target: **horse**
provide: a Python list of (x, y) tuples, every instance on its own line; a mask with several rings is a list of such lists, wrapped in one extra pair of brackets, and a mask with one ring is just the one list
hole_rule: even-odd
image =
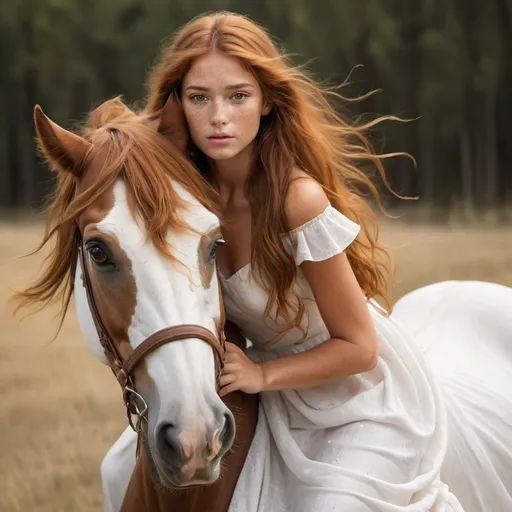
[[(224, 360), (227, 324), (224, 315), (215, 258), (217, 248), (223, 243), (219, 219), (211, 189), (185, 156), (180, 112), (171, 101), (156, 115), (136, 115), (117, 97), (93, 110), (81, 133), (70, 132), (54, 122), (36, 104), (34, 118), (38, 145), (50, 168), (58, 173), (58, 188), (49, 213), (47, 233), (40, 247), (55, 236), (56, 244), (45, 273), (38, 283), (21, 294), (23, 302), (37, 302), (62, 291), (66, 310), (73, 296), (79, 326), (86, 342), (97, 359), (111, 368), (120, 386), (136, 448), (130, 470), (131, 475), (137, 456), (153, 486), (148, 487), (150, 494), (162, 489), (173, 489), (166, 499), (166, 510), (204, 510), (225, 511), (247, 453), (257, 419), (257, 395), (234, 393), (222, 400), (218, 393), (218, 381)], [(155, 510), (149, 501), (143, 508)]]
[[(123, 388), (131, 424), (102, 459), (101, 472), (106, 511), (131, 510), (126, 502), (133, 484), (133, 472), (138, 460), (146, 460), (153, 480), (166, 488), (196, 486), (207, 488), (219, 478), (221, 460), (229, 455), (236, 430), (232, 414), (217, 396), (215, 378), (222, 363), (222, 299), (215, 275), (215, 249), (221, 242), (219, 216), (206, 184), (186, 158), (187, 135), (182, 113), (170, 97), (159, 115), (130, 115), (119, 102), (101, 107), (91, 122), (93, 126), (80, 136), (62, 129), (36, 109), (35, 120), (38, 139), (45, 155), (63, 176), (53, 217), (59, 217), (57, 231), (60, 243), (56, 267), (74, 275), (72, 285), (79, 325), (89, 346), (99, 360), (110, 365), (123, 385), (130, 375), (129, 389)], [(467, 512), (497, 510), (496, 504), (511, 503), (512, 479), (507, 468), (512, 464), (512, 449), (503, 434), (512, 423), (512, 404), (503, 389), (512, 379), (512, 326), (509, 313), (512, 302), (512, 289), (489, 282), (449, 281), (428, 285), (407, 294), (398, 301), (391, 316), (413, 333), (428, 359), (446, 401), (451, 435), (441, 478), (457, 496)], [(478, 458), (490, 483), (488, 496), (471, 493), (472, 476), (464, 472), (464, 460)], [(194, 326), (193, 332), (181, 330), (179, 340), (169, 341), (181, 325)], [(105, 339), (107, 333), (118, 351), (117, 360)], [(139, 439), (147, 459), (137, 458)], [(214, 340), (198, 326), (217, 335)], [(158, 346), (146, 345), (157, 338)]]

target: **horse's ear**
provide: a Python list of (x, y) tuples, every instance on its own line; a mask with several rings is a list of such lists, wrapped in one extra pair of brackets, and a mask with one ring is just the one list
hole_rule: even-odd
[(189, 137), (187, 125), (182, 106), (177, 98), (172, 93), (167, 100), (163, 108), (155, 114), (155, 115), (158, 120), (157, 130), (171, 142), (176, 147), (183, 153), (185, 153), (187, 148)]
[(39, 105), (36, 105), (34, 109), (34, 120), (38, 143), (41, 150), (44, 155), (48, 160), (58, 171), (71, 173), (78, 176), (80, 171), (81, 165), (85, 157), (91, 146), (85, 139), (61, 127), (49, 119), (44, 113)]

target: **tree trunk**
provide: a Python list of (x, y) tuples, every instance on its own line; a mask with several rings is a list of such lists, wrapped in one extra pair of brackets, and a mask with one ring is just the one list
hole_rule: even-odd
[(15, 192), (15, 201), (17, 206), (24, 210), (29, 210), (33, 207), (34, 191), (34, 166), (33, 151), (30, 150), (33, 146), (34, 135), (32, 131), (31, 122), (32, 117), (29, 114), (24, 96), (24, 94), (18, 103), (18, 118), (16, 122), (16, 138), (17, 166), (14, 170), (16, 174), (14, 181), (16, 185)]
[(500, 61), (501, 75), (498, 83), (496, 116), (498, 153), (497, 157), (498, 177), (497, 175), (498, 186), (498, 201), (503, 204), (512, 197), (512, 178), (511, 174), (512, 158), (512, 146), (510, 143), (509, 130), (510, 118), (510, 87), (512, 83), (512, 9), (508, 0), (497, 0), (498, 16), (498, 26), (500, 31), (501, 63)]
[(474, 204), (473, 200), (474, 196), (473, 191), (473, 174), (471, 146), (469, 131), (468, 126), (465, 124), (459, 135), (460, 160), (461, 170), (461, 181), (462, 201), (464, 210), (464, 214), (468, 217), (472, 214)]
[[(16, 145), (18, 166), (16, 170), (17, 175), (15, 192), (17, 205), (23, 209), (30, 210), (33, 206), (35, 187), (35, 169), (36, 163), (34, 149), (34, 129), (32, 124), (33, 114), (32, 110), (36, 102), (37, 73), (33, 66), (29, 65), (22, 75), (16, 96), (17, 100), (17, 136)], [(34, 32), (30, 13), (26, 12), (20, 22), (20, 29), (25, 46), (25, 50), (28, 55), (35, 56), (36, 52), (34, 41)]]
[[(10, 120), (7, 100), (0, 103), (0, 210), (6, 209), (11, 206), (11, 167), (9, 164), (9, 153), (10, 149), (9, 140), (9, 122)], [(8, 92), (10, 92), (8, 87), (4, 87), (5, 82), (0, 85), (0, 97), (5, 98), (9, 97)]]
[[(422, 70), (422, 53), (420, 43), (420, 39), (423, 29), (421, 2), (415, 1), (409, 4), (403, 13), (402, 38), (403, 43), (402, 58), (402, 67), (405, 71), (404, 76), (404, 98), (405, 118), (417, 118), (420, 112), (419, 99)], [(413, 175), (414, 171), (408, 159), (401, 159), (400, 164), (401, 188), (406, 195), (420, 195), (425, 203), (430, 203), (432, 196), (426, 194), (430, 189), (429, 185), (425, 186), (424, 179), (432, 179), (432, 170), (424, 167), (422, 162), (418, 163), (422, 179), (417, 183)], [(416, 159), (420, 159), (419, 129), (418, 120), (404, 130), (404, 150), (410, 154)]]
[[(482, 116), (480, 116), (482, 97), (475, 87), (474, 78), (478, 70), (479, 58), (475, 31), (476, 9), (475, 0), (459, 0), (459, 9), (463, 24), (463, 35), (467, 52), (465, 65), (463, 70), (464, 82), (463, 117), (463, 129), (461, 145), (462, 156), (461, 160), (464, 202), (467, 209), (468, 205), (471, 200), (471, 208), (480, 207), (482, 203), (482, 180), (484, 176), (482, 139), (481, 130)], [(469, 179), (472, 183), (469, 188)]]
[(425, 115), (421, 121), (420, 136), (420, 161), (419, 170), (421, 177), (421, 192), (425, 203), (430, 207), (434, 206), (435, 200), (434, 195), (435, 185), (434, 187), (436, 171), (434, 140), (434, 118), (430, 112)]
[(497, 206), (498, 184), (497, 148), (496, 143), (496, 120), (495, 101), (496, 99), (494, 91), (490, 91), (487, 96), (486, 105), (486, 111), (485, 126), (483, 133), (485, 140), (485, 205), (486, 209), (493, 209)]

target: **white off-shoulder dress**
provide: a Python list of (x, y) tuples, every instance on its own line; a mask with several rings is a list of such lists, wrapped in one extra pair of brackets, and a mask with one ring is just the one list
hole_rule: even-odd
[[(447, 450), (447, 418), (440, 391), (431, 375), (421, 349), (408, 333), (390, 318), (384, 316), (376, 303), (370, 302), (369, 307), (380, 341), (380, 357), (375, 369), (328, 384), (308, 389), (262, 392), (256, 434), (233, 497), (230, 512), (436, 512), (463, 511), (459, 501), (440, 478), (441, 467)], [(257, 362), (308, 350), (330, 337), (313, 297), (312, 291), (302, 271), (298, 268), (297, 290), (306, 301), (307, 315), (304, 326), (307, 330), (306, 339), (299, 329), (291, 330), (274, 345), (266, 345), (284, 325), (262, 316), (269, 296), (252, 276), (249, 264), (230, 277), (220, 275), (227, 316), (237, 324), (252, 344), (247, 354)], [(329, 205), (322, 214), (283, 236), (285, 246), (292, 252), (296, 241), (296, 262), (299, 266), (304, 260), (320, 261), (341, 253), (357, 236), (360, 227)]]

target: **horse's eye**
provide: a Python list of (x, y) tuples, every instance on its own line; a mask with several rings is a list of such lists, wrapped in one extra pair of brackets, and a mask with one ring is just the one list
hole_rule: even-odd
[(111, 266), (113, 263), (108, 256), (105, 250), (100, 245), (92, 243), (87, 248), (87, 249), (90, 256), (94, 263), (99, 267), (104, 267)]
[(215, 259), (216, 255), (216, 251), (218, 247), (225, 244), (225, 240), (221, 238), (217, 238), (212, 244), (210, 252), (208, 259), (208, 262), (212, 264)]

